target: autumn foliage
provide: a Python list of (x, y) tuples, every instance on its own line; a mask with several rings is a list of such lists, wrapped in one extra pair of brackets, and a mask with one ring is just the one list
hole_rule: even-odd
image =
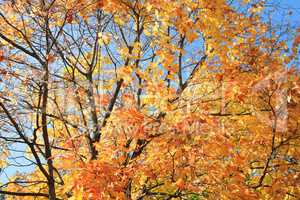
[(266, 19), (266, 1), (185, 0), (8, 0), (0, 2), (0, 159), (0, 193), (7, 199), (45, 199), (94, 200), (117, 199), (121, 200), (176, 199), (198, 200), (203, 199), (277, 199), (298, 199), (300, 195), (300, 92), (299, 59), (300, 29), (287, 27), (279, 29)]

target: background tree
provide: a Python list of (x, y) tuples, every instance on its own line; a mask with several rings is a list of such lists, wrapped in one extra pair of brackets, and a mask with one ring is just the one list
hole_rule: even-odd
[(263, 1), (214, 1), (198, 0), (170, 1), (160, 0), (134, 1), (112, 0), (99, 1), (83, 0), (18, 0), (14, 1), (2, 1), (0, 7), (0, 20), (1, 128), (1, 152), (3, 173), (12, 167), (19, 169), (17, 174), (7, 176), (7, 180), (0, 187), (0, 192), (10, 199), (183, 199), (290, 199), (299, 197), (299, 111), (299, 76), (298, 67), (300, 32), (291, 24), (274, 25), (271, 11), (277, 8), (276, 4)]

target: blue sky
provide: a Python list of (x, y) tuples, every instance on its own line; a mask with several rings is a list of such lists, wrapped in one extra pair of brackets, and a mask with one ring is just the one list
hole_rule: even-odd
[(278, 21), (279, 22), (284, 19), (283, 14), (285, 14), (287, 12), (292, 11), (291, 15), (289, 16), (287, 20), (289, 20), (294, 24), (298, 24), (299, 27), (300, 21), (300, 0), (270, 0), (269, 2), (275, 6), (275, 11), (273, 15), (273, 19)]

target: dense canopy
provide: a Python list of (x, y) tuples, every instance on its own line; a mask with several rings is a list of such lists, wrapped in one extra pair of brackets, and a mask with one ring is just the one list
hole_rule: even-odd
[[(279, 200), (300, 199), (300, 94), (299, 57), (300, 29), (288, 20), (277, 23), (271, 10), (277, 6), (271, 2), (256, 0), (33, 0), (0, 0), (0, 193), (3, 199), (98, 200), (114, 199), (125, 200), (177, 199), (196, 200), (212, 199)], [(281, 16), (292, 16), (292, 11), (285, 9)]]

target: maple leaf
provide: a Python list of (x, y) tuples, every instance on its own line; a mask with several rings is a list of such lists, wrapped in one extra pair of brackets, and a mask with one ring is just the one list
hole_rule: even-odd
[[(286, 28), (271, 16), (267, 21), (262, 11), (267, 6), (264, 1), (243, 0), (234, 2), (222, 0), (208, 1), (203, 0), (197, 1), (183, 0), (177, 1), (159, 0), (131, 1), (109, 0), (58, 0), (39, 3), (21, 0), (0, 1), (0, 142), (1, 174), (8, 174), (0, 188), (6, 199), (80, 199), (84, 200), (129, 199), (135, 200), (140, 199), (288, 199), (299, 196), (299, 164), (300, 159), (299, 140), (300, 87), (298, 50), (300, 41), (298, 26)], [(11, 170), (22, 171), (12, 175)]]
[(185, 183), (183, 179), (181, 178), (176, 181), (176, 186), (180, 189), (184, 189), (185, 187)]
[(5, 60), (4, 53), (1, 49), (0, 51), (0, 62), (4, 61)]

